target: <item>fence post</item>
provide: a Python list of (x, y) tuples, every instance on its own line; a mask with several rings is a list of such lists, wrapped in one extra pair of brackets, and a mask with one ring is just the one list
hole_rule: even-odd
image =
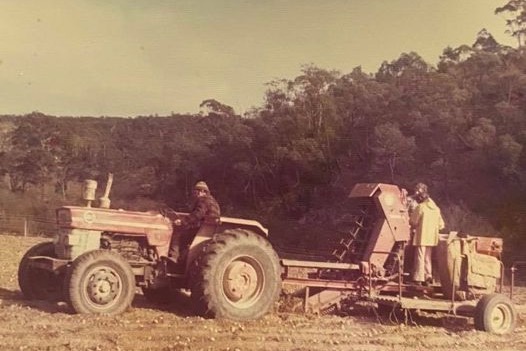
[(28, 218), (24, 217), (24, 237), (26, 237), (28, 233), (27, 234), (28, 230), (28, 226), (27, 219)]

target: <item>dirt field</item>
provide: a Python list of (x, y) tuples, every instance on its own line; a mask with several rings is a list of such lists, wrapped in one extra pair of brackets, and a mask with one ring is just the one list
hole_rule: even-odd
[(512, 335), (498, 336), (473, 330), (472, 320), (465, 318), (438, 318), (434, 316), (413, 316), (412, 321), (405, 325), (379, 319), (372, 310), (364, 307), (351, 316), (344, 317), (328, 316), (321, 317), (290, 313), (277, 312), (260, 320), (243, 323), (227, 321), (207, 320), (192, 315), (188, 296), (181, 295), (178, 303), (163, 307), (159, 307), (148, 303), (141, 295), (137, 293), (132, 309), (119, 316), (72, 315), (66, 312), (65, 306), (41, 301), (27, 301), (22, 299), (16, 278), (18, 262), (26, 249), (43, 239), (0, 235), (0, 244), (3, 260), (0, 271), (0, 350), (210, 350), (351, 350), (355, 351), (414, 350), (526, 350), (526, 288), (519, 288), (516, 303), (520, 313), (518, 326)]

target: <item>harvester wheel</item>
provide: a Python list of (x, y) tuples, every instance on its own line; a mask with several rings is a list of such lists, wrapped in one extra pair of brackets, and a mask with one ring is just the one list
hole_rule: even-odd
[(478, 302), (476, 306), (474, 318), (475, 328), (481, 330), (496, 334), (506, 334), (512, 332), (516, 325), (516, 320), (517, 314), (514, 306), (510, 299), (506, 296), (501, 294), (490, 294), (488, 295), (484, 295)]
[(23, 295), (28, 299), (51, 300), (60, 300), (63, 296), (62, 290), (63, 282), (63, 275), (56, 275), (51, 272), (31, 266), (30, 261), (31, 257), (39, 256), (56, 257), (53, 242), (44, 242), (35, 245), (25, 253), (20, 262), (18, 270), (18, 282)]
[(225, 231), (215, 236), (206, 247), (201, 255), (195, 262), (194, 274), (191, 279), (191, 296), (198, 313), (206, 317), (211, 317), (238, 320), (256, 319), (267, 313), (278, 299), (281, 288), (281, 270), (278, 257), (269, 242), (264, 238), (250, 231), (239, 229)]
[(93, 250), (85, 253), (76, 258), (73, 262), (66, 276), (65, 283), (65, 288), (67, 301), (75, 312), (80, 313), (100, 313), (117, 314), (126, 310), (132, 303), (135, 293), (135, 278), (130, 265), (119, 254), (105, 250)]

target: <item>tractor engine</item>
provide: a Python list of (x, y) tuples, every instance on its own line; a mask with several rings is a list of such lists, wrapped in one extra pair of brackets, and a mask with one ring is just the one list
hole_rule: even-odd
[(161, 256), (167, 256), (172, 233), (172, 226), (170, 220), (156, 212), (140, 212), (88, 207), (66, 206), (57, 209), (57, 219), (59, 231), (55, 241), (55, 252), (58, 258), (62, 259), (73, 260), (85, 252), (100, 249), (108, 249), (116, 251), (132, 261), (139, 261), (143, 260), (152, 261)]
[(96, 200), (95, 195), (97, 187), (97, 182), (93, 180), (85, 180), (82, 197), (86, 202), (86, 207), (74, 206), (65, 206), (57, 209), (56, 214), (58, 229), (58, 235), (54, 238), (55, 254), (58, 259), (69, 260), (74, 260), (85, 252), (100, 249), (105, 249), (117, 252), (128, 261), (135, 262), (144, 261), (148, 262), (155, 261), (161, 256), (167, 256), (171, 238), (173, 233), (171, 221), (159, 213), (154, 211), (147, 212), (127, 211), (120, 209), (110, 209), (110, 202), (109, 195), (113, 180), (113, 176), (110, 172), (104, 193), (98, 200), (100, 206), (96, 208), (92, 207), (92, 202)]
[(469, 297), (478, 296), (494, 292), (502, 275), (503, 266), (500, 260), (503, 242), (501, 238), (471, 236), (454, 232), (440, 235), (440, 240), (436, 250), (435, 261), (443, 292), (446, 297), (464, 300)]
[(100, 248), (103, 249), (112, 250), (117, 252), (121, 255), (128, 261), (131, 263), (139, 263), (145, 260), (151, 262), (158, 261), (159, 257), (154, 247), (149, 245), (145, 237), (139, 236), (134, 236), (118, 233), (104, 233), (101, 235)]

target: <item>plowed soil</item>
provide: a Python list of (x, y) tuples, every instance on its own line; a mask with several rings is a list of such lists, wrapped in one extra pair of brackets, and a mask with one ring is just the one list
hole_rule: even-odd
[(193, 315), (188, 296), (182, 293), (174, 304), (162, 306), (152, 305), (138, 292), (130, 310), (118, 316), (70, 314), (64, 304), (41, 301), (28, 301), (23, 299), (17, 283), (17, 271), (19, 260), (28, 248), (44, 239), (0, 235), (0, 246), (3, 260), (0, 269), (0, 350), (213, 350), (357, 350), (372, 351), (395, 350), (512, 350), (521, 351), (526, 350), (526, 288), (518, 288), (514, 299), (519, 313), (518, 326), (513, 334), (501, 336), (474, 330), (472, 318), (412, 314), (405, 324), (377, 316), (373, 307), (363, 306), (355, 310), (349, 316), (316, 316), (287, 311), (286, 303), (281, 302), (281, 309), (257, 321), (241, 322), (202, 319)]

